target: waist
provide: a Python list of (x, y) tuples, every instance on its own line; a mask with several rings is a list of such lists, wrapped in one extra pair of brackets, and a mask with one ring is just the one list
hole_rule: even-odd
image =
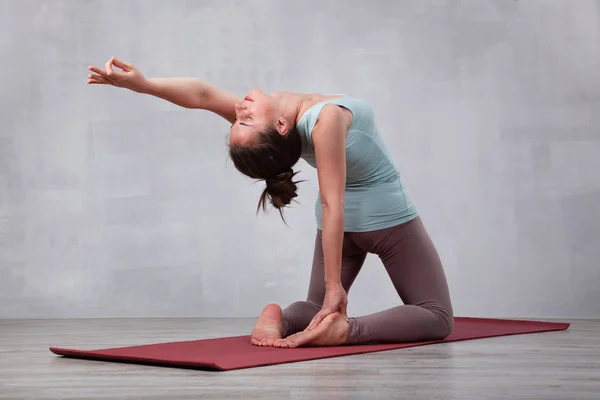
[[(414, 218), (417, 214), (417, 210), (409, 194), (399, 179), (392, 181), (369, 185), (347, 187), (344, 196), (344, 231), (349, 232), (368, 231), (390, 227)], [(321, 226), (322, 212), (322, 206), (319, 195), (315, 205), (317, 224)]]
[(346, 184), (345, 190), (345, 194), (351, 195), (372, 194), (382, 194), (396, 191), (403, 192), (404, 188), (398, 176), (393, 176), (383, 181), (355, 182), (350, 182)]

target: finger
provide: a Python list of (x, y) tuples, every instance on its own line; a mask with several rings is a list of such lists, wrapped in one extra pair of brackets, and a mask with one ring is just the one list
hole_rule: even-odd
[(325, 317), (325, 316), (329, 314), (327, 311), (321, 311), (314, 316), (306, 330), (311, 330), (315, 328)]
[(306, 329), (307, 330), (312, 330), (318, 323), (316, 322), (320, 319), (319, 314), (318, 314), (313, 317), (313, 318), (310, 322)]
[(88, 79), (92, 79), (100, 81), (104, 81), (107, 79), (103, 76), (98, 74), (89, 74), (88, 77)]
[(110, 76), (114, 74), (115, 72), (112, 68), (114, 62), (114, 58), (111, 57), (105, 64), (105, 72), (106, 76)]
[(99, 84), (111, 84), (113, 83), (109, 80), (101, 76), (97, 75), (89, 75), (88, 78), (88, 83)]
[(324, 327), (319, 327), (311, 331), (306, 330), (292, 335), (287, 337), (285, 340), (287, 344), (287, 347), (292, 348), (299, 347), (311, 342), (315, 339), (321, 334)]
[(95, 66), (88, 66), (88, 69), (93, 72), (102, 76), (104, 76), (106, 73), (107, 72), (103, 69)]
[(123, 70), (130, 70), (132, 69), (132, 65), (124, 62), (120, 60), (113, 57), (114, 63), (114, 65)]
[(102, 85), (109, 84), (108, 82), (93, 79), (88, 79), (88, 84), (104, 84)]

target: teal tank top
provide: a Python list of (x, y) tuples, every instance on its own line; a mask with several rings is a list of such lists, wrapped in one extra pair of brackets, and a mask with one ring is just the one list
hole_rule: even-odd
[[(336, 99), (324, 101), (314, 105), (302, 115), (296, 127), (302, 139), (303, 149), (301, 158), (316, 169), (316, 163), (312, 131), (324, 106), (328, 104), (335, 104), (349, 110), (354, 116), (346, 140), (346, 184), (344, 198), (344, 232), (363, 232), (389, 228), (417, 218), (418, 212), (403, 181), (400, 172), (380, 134), (375, 122), (373, 110), (367, 101), (347, 96), (343, 96)], [(322, 230), (322, 206), (319, 193), (315, 206), (315, 215), (318, 228)]]

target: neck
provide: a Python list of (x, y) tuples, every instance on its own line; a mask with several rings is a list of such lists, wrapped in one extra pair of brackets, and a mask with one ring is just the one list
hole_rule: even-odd
[(273, 98), (275, 98), (278, 108), (281, 114), (291, 126), (295, 126), (302, 114), (306, 110), (306, 106), (311, 100), (311, 94), (284, 92), (277, 92), (272, 94)]

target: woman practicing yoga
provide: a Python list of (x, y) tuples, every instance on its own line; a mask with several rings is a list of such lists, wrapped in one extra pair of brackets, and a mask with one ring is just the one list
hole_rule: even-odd
[[(160, 98), (186, 108), (208, 110), (224, 118), (232, 124), (229, 134), (229, 154), (236, 168), (251, 178), (265, 180), (266, 186), (257, 205), (265, 209), (267, 201), (280, 211), (296, 196), (297, 184), (293, 167), (301, 157), (318, 171), (319, 193), (315, 206), (317, 226), (313, 262), (307, 300), (295, 302), (283, 310), (276, 303), (264, 307), (251, 335), (252, 344), (263, 346), (288, 347), (424, 341), (443, 339), (453, 330), (453, 311), (446, 278), (439, 256), (406, 189), (398, 169), (380, 135), (370, 105), (362, 100), (343, 95), (331, 95), (279, 92), (268, 95), (257, 89), (251, 90), (244, 99), (199, 79), (191, 78), (146, 78), (133, 65), (111, 58), (103, 68), (89, 66), (88, 84), (107, 84)], [(381, 312), (353, 318), (347, 317), (347, 294), (369, 253), (376, 254), (384, 265), (403, 304)]]

